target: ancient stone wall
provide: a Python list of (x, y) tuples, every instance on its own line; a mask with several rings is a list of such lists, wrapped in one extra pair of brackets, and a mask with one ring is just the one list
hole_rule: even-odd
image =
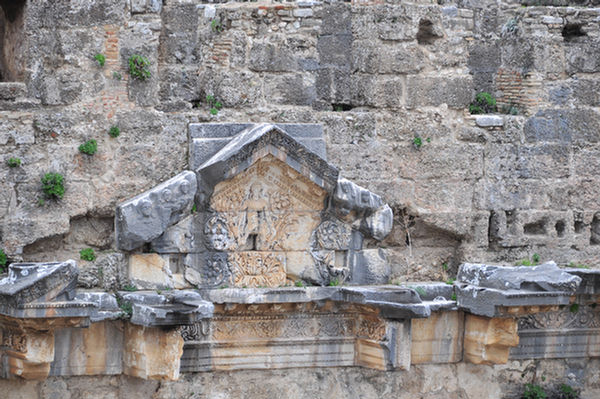
[[(323, 124), (330, 160), (349, 178), (380, 194), (393, 207), (397, 221), (395, 231), (385, 243), (397, 279), (440, 279), (452, 274), (463, 259), (514, 261), (539, 253), (543, 259), (597, 265), (600, 222), (597, 185), (599, 121), (597, 87), (598, 10), (587, 1), (545, 7), (514, 1), (317, 2), (250, 2), (210, 3), (179, 1), (97, 1), (90, 3), (27, 1), (22, 10), (24, 21), (23, 43), (9, 39), (10, 24), (4, 23), (3, 62), (21, 58), (26, 66), (21, 84), (3, 83), (0, 139), (3, 161), (15, 156), (23, 160), (19, 168), (2, 167), (0, 183), (1, 246), (11, 259), (63, 259), (75, 256), (80, 248), (89, 246), (104, 251), (114, 251), (111, 223), (115, 204), (187, 168), (187, 123), (200, 121), (309, 122)], [(499, 109), (513, 109), (518, 115), (502, 115), (490, 126), (480, 127), (466, 111), (476, 92), (487, 90), (497, 96)], [(61, 201), (45, 200), (40, 190), (40, 177), (50, 171), (64, 174), (67, 192)], [(128, 72), (128, 57), (136, 53), (148, 58), (151, 77), (145, 81), (133, 79)], [(99, 142), (98, 154), (90, 156), (77, 152), (78, 146), (91, 137)], [(216, 115), (211, 115), (207, 94), (223, 105)], [(121, 135), (114, 140), (107, 133), (112, 125), (120, 127)], [(102, 68), (93, 57), (99, 52), (107, 58)]]
[[(210, 2), (195, 0), (103, 0), (87, 1), (0, 1), (0, 144), (0, 247), (11, 261), (47, 261), (79, 258), (79, 250), (91, 246), (98, 254), (96, 261), (80, 261), (79, 286), (116, 290), (129, 284), (126, 260), (114, 243), (115, 206), (190, 167), (190, 123), (208, 122), (322, 123), (328, 158), (344, 176), (381, 195), (394, 211), (394, 230), (382, 244), (392, 267), (392, 280), (447, 280), (463, 261), (512, 262), (538, 254), (542, 260), (600, 266), (600, 143), (600, 34), (598, 1), (471, 0), (239, 2)], [(324, 370), (315, 383), (314, 398), (332, 391), (348, 397), (354, 396), (353, 378), (373, 379), (372, 395), (386, 396), (378, 379), (389, 378), (415, 396), (422, 388), (433, 397), (464, 397), (465, 372), (481, 374), (481, 388), (505, 392), (516, 381), (531, 381), (533, 363), (558, 380), (574, 374), (595, 395), (597, 376), (581, 362), (513, 360), (507, 367), (466, 365), (414, 366), (410, 371), (379, 374), (351, 369)], [(198, 374), (177, 383), (138, 382), (122, 377), (95, 378), (106, 385), (106, 395), (118, 396), (135, 389), (156, 390), (166, 398), (173, 392), (202, 395), (200, 389), (224, 389), (232, 374), (240, 384), (258, 378), (274, 381), (304, 379), (306, 371)], [(19, 386), (14, 395), (53, 395), (62, 389), (85, 390), (85, 377), (36, 383), (0, 382), (7, 386)], [(497, 116), (470, 116), (468, 108), (476, 93), (487, 90), (498, 99)], [(51, 171), (64, 175), (66, 191), (62, 199), (47, 199), (41, 189), (40, 178)], [(129, 72), (129, 57), (137, 54), (149, 59), (149, 79), (137, 80)], [(88, 138), (98, 141), (98, 152), (92, 156), (77, 151)], [(447, 388), (437, 387), (436, 369), (448, 375)], [(107, 133), (112, 126), (120, 127), (120, 136), (113, 138)], [(20, 158), (20, 166), (8, 167), (9, 158)], [(94, 57), (97, 53), (106, 56), (102, 66)], [(366, 239), (365, 248), (380, 246)]]

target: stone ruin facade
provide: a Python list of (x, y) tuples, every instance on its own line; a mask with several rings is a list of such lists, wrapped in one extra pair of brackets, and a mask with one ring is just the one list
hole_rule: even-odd
[(327, 161), (319, 125), (225, 124), (192, 124), (190, 150), (196, 169), (184, 172), (117, 206), (115, 219), (116, 241), (128, 259), (128, 277), (136, 289), (113, 293), (77, 289), (78, 268), (74, 260), (52, 263), (13, 263), (0, 283), (0, 375), (7, 379), (42, 380), (52, 377), (122, 375), (149, 380), (174, 381), (189, 373), (235, 370), (267, 370), (302, 368), (359, 367), (383, 371), (404, 370), (430, 364), (503, 365), (515, 360), (560, 359), (590, 359), (600, 356), (600, 271), (558, 268), (552, 261), (538, 266), (510, 267), (462, 263), (455, 283), (417, 283), (409, 286), (387, 285), (391, 266), (378, 249), (363, 248), (366, 239), (383, 240), (392, 230), (392, 212), (379, 196), (343, 178)]
[[(561, 383), (575, 388), (583, 398), (600, 398), (598, 276), (600, 235), (599, 144), (600, 120), (599, 5), (597, 0), (220, 1), (204, 0), (0, 0), (0, 249), (9, 258), (0, 280), (0, 394), (10, 399), (172, 397), (226, 398), (279, 396), (305, 398), (357, 397), (520, 398), (527, 383), (538, 384), (556, 394)], [(48, 200), (40, 190), (40, 178), (49, 171), (65, 176), (64, 198)], [(484, 90), (498, 100), (495, 114), (469, 115), (469, 104)], [(146, 81), (129, 74), (128, 59), (139, 54), (150, 62)], [(76, 151), (84, 141), (94, 138), (99, 150), (93, 157)], [(98, 259), (74, 261), (82, 248), (94, 248)], [(534, 267), (508, 267), (533, 256), (542, 262)], [(120, 127), (119, 138), (108, 135), (110, 127)]]

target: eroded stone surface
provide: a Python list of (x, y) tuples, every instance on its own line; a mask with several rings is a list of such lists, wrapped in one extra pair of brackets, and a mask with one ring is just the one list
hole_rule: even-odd
[(125, 250), (131, 250), (160, 236), (168, 226), (177, 222), (185, 211), (191, 209), (197, 186), (196, 176), (193, 172), (187, 171), (181, 173), (150, 190), (135, 197), (121, 204), (117, 207), (115, 219), (116, 239), (118, 247)]

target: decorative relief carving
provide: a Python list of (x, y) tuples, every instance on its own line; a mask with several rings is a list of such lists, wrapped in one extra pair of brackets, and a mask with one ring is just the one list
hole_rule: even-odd
[(386, 324), (382, 320), (376, 319), (367, 318), (361, 317), (358, 323), (357, 336), (361, 338), (365, 338), (377, 341), (381, 341), (384, 340), (386, 333)]
[(320, 210), (324, 208), (325, 191), (301, 175), (283, 162), (269, 155), (260, 160), (248, 168), (245, 172), (218, 184), (215, 188), (210, 202), (211, 208), (218, 212), (249, 210), (259, 211), (268, 209), (273, 211), (290, 210)]
[(235, 286), (242, 287), (277, 287), (285, 284), (286, 280), (286, 275), (283, 255), (266, 252), (236, 252), (228, 254), (228, 259), (233, 275), (233, 281)]
[(311, 254), (315, 262), (317, 270), (323, 282), (328, 283), (335, 279), (339, 282), (344, 282), (349, 275), (349, 269), (343, 265), (338, 267), (335, 263), (335, 251), (311, 251)]
[(519, 331), (524, 330), (564, 329), (575, 329), (600, 328), (600, 312), (596, 311), (586, 306), (581, 306), (577, 312), (572, 312), (568, 309), (560, 311), (539, 313), (523, 317), (519, 319), (518, 326)]
[(204, 339), (210, 338), (210, 326), (209, 321), (201, 320), (203, 321), (189, 325), (184, 325), (180, 327), (180, 331), (181, 335), (185, 342), (206, 340)]
[(215, 317), (212, 340), (263, 339), (288, 338), (317, 337), (353, 337), (356, 330), (356, 314), (342, 314), (309, 315), (301, 314), (275, 315), (245, 316), (225, 316)]
[(1, 346), (12, 350), (17, 352), (26, 353), (27, 349), (27, 336), (22, 331), (4, 328), (0, 330)]
[(227, 258), (227, 254), (223, 253), (216, 253), (207, 259), (206, 266), (202, 269), (203, 285), (215, 287), (223, 284), (229, 282), (232, 274)]
[(324, 249), (345, 250), (349, 248), (349, 244), (351, 237), (351, 230), (348, 225), (331, 221), (325, 221), (319, 225), (316, 231), (316, 238), (318, 246)]
[(204, 232), (209, 248), (219, 251), (223, 251), (233, 249), (235, 244), (235, 240), (230, 230), (229, 221), (224, 218), (223, 215), (218, 214), (209, 218), (205, 224)]

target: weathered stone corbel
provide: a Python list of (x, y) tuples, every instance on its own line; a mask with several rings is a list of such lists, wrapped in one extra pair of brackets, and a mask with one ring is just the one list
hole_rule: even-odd
[(187, 291), (174, 291), (163, 295), (152, 292), (120, 293), (123, 303), (129, 303), (133, 307), (130, 322), (125, 323), (124, 334), (123, 372), (128, 375), (146, 379), (177, 380), (179, 376), (181, 356), (183, 352), (184, 341), (180, 332), (180, 326), (193, 324), (212, 316), (214, 307), (212, 303), (203, 300), (197, 292)]
[(542, 265), (530, 267), (510, 267), (469, 264), (461, 265), (455, 284), (458, 306), (466, 311), (464, 351), (465, 359), (473, 363), (492, 364), (506, 363), (509, 359), (510, 349), (519, 345), (518, 318), (545, 311), (551, 308), (570, 304), (582, 280), (581, 278), (558, 268), (555, 263), (551, 262)]
[(96, 306), (89, 302), (74, 300), (78, 270), (73, 260), (64, 262), (46, 263), (20, 263), (10, 265), (8, 276), (0, 281), (0, 340), (2, 347), (0, 351), (1, 360), (1, 375), (6, 378), (19, 377), (26, 379), (43, 379), (48, 376), (55, 353), (55, 329), (67, 327), (85, 327), (89, 325), (91, 315), (96, 312)]

